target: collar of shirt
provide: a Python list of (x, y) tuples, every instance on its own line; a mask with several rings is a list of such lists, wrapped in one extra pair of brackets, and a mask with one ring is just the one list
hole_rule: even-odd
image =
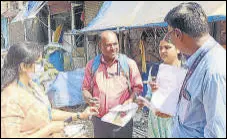
[[(102, 54), (101, 56), (101, 63), (105, 64), (106, 66), (107, 64), (107, 63), (104, 59)], [(119, 58), (119, 56), (116, 56), (115, 60), (111, 63), (113, 63), (118, 62)]]
[(209, 45), (209, 43), (213, 43), (211, 42), (216, 41), (211, 37), (196, 51), (193, 55), (191, 55), (187, 61), (185, 63), (186, 68), (189, 69), (192, 65), (196, 59), (200, 54), (202, 51), (206, 49)]

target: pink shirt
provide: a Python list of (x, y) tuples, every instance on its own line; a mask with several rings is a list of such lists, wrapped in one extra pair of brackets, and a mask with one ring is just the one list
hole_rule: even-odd
[[(129, 100), (130, 94), (128, 88), (127, 79), (125, 75), (124, 76), (124, 72), (121, 68), (120, 77), (117, 73), (118, 65), (118, 60), (115, 60), (113, 64), (111, 66), (107, 66), (106, 62), (104, 61), (103, 57), (101, 57), (101, 61), (99, 67), (94, 76), (92, 80), (91, 72), (92, 64), (94, 60), (90, 60), (86, 66), (85, 73), (85, 75), (83, 83), (82, 90), (86, 90), (90, 92), (91, 94), (92, 90), (91, 81), (93, 80), (94, 87), (93, 88), (93, 97), (98, 97), (100, 102), (100, 106), (99, 113), (98, 117), (101, 117), (106, 114), (109, 110), (110, 109), (119, 104), (123, 104), (128, 98)], [(134, 93), (141, 93), (143, 88), (143, 86), (141, 76), (136, 63), (133, 59), (128, 59), (128, 63), (130, 70), (130, 79), (132, 91)]]

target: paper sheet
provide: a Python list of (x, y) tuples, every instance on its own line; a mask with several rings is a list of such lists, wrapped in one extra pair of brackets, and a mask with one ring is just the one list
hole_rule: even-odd
[(78, 125), (69, 125), (64, 128), (64, 132), (66, 137), (71, 137), (76, 136), (74, 135), (80, 136), (86, 133), (85, 129), (83, 128), (85, 128), (84, 125), (80, 124), (76, 124)]
[(138, 105), (135, 103), (128, 103), (130, 104), (122, 105), (118, 105), (111, 109), (109, 111), (106, 115), (103, 116), (101, 120), (105, 122), (111, 123), (115, 125), (121, 126), (122, 127), (126, 125), (131, 119), (132, 118), (134, 117), (138, 108)]

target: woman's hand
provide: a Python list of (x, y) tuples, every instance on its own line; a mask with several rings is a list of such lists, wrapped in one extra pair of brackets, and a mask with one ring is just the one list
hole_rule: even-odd
[(98, 107), (89, 107), (91, 106), (87, 107), (80, 115), (80, 118), (83, 119), (87, 119), (91, 116), (95, 116), (98, 115), (99, 111), (98, 113)]
[(158, 87), (157, 83), (155, 81), (151, 81), (150, 83), (149, 81), (150, 87), (151, 85), (152, 92), (153, 94), (156, 90), (157, 92)]
[(63, 132), (64, 126), (64, 122), (62, 121), (52, 121), (48, 126), (50, 133), (59, 133)]
[(159, 112), (161, 111), (157, 111), (156, 110), (155, 115), (162, 118), (170, 118), (173, 117), (167, 114)]

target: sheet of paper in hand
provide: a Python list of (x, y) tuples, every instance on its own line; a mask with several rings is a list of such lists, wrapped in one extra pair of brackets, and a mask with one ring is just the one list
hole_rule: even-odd
[(109, 110), (109, 112), (105, 115), (103, 116), (101, 120), (105, 122), (111, 123), (115, 125), (123, 127), (124, 126), (134, 117), (138, 108), (138, 105), (135, 103), (130, 103), (128, 104), (122, 105), (118, 105)]
[(152, 96), (151, 102), (154, 107), (161, 112), (169, 115), (174, 116), (176, 112), (176, 109), (180, 92), (181, 87), (183, 83), (183, 81), (186, 75), (187, 70), (186, 70), (182, 68), (164, 64), (161, 64), (158, 72), (157, 79), (158, 89)]

